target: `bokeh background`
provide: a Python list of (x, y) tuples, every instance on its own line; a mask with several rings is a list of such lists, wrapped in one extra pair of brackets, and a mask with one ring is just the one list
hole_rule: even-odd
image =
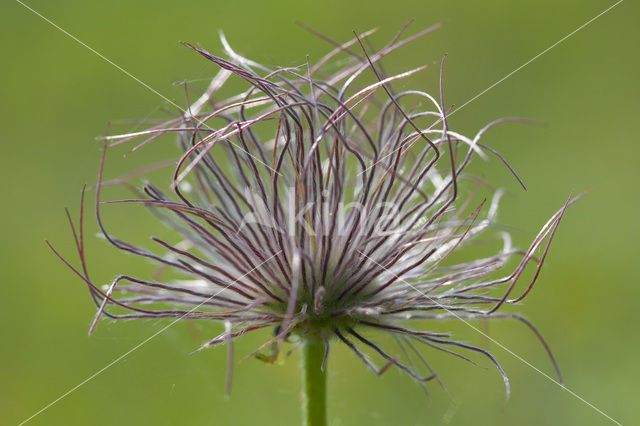
[[(504, 154), (529, 186), (525, 193), (495, 160), (478, 170), (492, 183), (508, 189), (499, 220), (517, 228), (516, 242), (523, 247), (572, 192), (591, 191), (567, 212), (534, 293), (512, 311), (523, 313), (537, 325), (552, 346), (570, 389), (624, 425), (639, 424), (640, 363), (638, 252), (640, 232), (638, 116), (640, 93), (638, 48), (640, 7), (626, 0), (455, 114), (449, 123), (469, 135), (491, 120), (504, 116), (521, 116), (543, 121), (544, 127), (507, 124), (491, 132), (485, 141)], [(44, 239), (51, 240), (62, 253), (74, 256), (63, 208), (67, 205), (77, 215), (80, 187), (96, 180), (100, 136), (110, 120), (132, 130), (123, 120), (157, 116), (166, 102), (13, 0), (0, 5), (2, 60), (0, 68), (1, 179), (0, 300), (0, 424), (18, 424), (166, 325), (163, 321), (102, 322), (92, 337), (86, 335), (94, 311), (85, 287), (49, 252)], [(613, 4), (606, 0), (552, 1), (309, 1), (124, 1), (93, 2), (29, 0), (29, 5), (163, 94), (184, 106), (183, 79), (197, 92), (217, 70), (214, 66), (178, 44), (180, 39), (201, 44), (212, 52), (221, 52), (217, 31), (223, 29), (232, 45), (247, 56), (270, 65), (297, 65), (326, 53), (330, 46), (297, 26), (298, 20), (340, 41), (350, 39), (352, 29), (381, 28), (372, 39), (379, 47), (410, 19), (415, 19), (409, 34), (441, 21), (445, 27), (386, 58), (387, 69), (399, 71), (440, 59), (447, 52), (446, 99), (459, 106)], [(267, 365), (251, 358), (237, 365), (232, 396), (224, 399), (225, 350), (220, 348), (189, 355), (201, 342), (221, 331), (216, 323), (178, 323), (31, 420), (32, 425), (295, 425), (299, 419), (298, 359), (294, 353), (283, 365)], [(487, 361), (478, 368), (451, 357), (429, 354), (450, 394), (434, 385), (429, 398), (410, 380), (394, 371), (376, 378), (351, 354), (337, 344), (330, 360), (329, 406), (331, 425), (606, 425), (612, 422), (500, 348), (485, 341), (463, 324), (448, 324), (465, 341), (481, 343), (496, 354), (512, 381), (513, 394), (507, 403), (500, 377)], [(97, 224), (90, 213), (86, 225), (89, 266), (96, 282), (107, 282), (119, 272), (145, 270), (135, 259), (119, 255), (95, 235)], [(552, 375), (546, 354), (531, 334), (519, 324), (505, 322), (478, 326), (537, 368)], [(135, 239), (167, 232), (126, 211), (109, 215), (109, 220)], [(132, 156), (109, 169), (111, 177), (139, 163), (171, 158), (171, 144)], [(435, 91), (438, 77), (436, 66), (404, 84)], [(238, 341), (237, 354), (248, 354), (266, 336), (257, 334)]]

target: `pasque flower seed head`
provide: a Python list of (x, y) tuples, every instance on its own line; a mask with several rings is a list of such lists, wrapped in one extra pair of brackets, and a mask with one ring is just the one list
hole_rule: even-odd
[[(545, 342), (529, 322), (516, 314), (497, 312), (502, 306), (519, 302), (533, 287), (558, 225), (569, 202), (554, 214), (525, 251), (513, 247), (509, 235), (495, 226), (501, 190), (484, 200), (478, 195), (485, 187), (467, 171), (471, 161), (491, 157), (514, 172), (497, 151), (480, 142), (487, 130), (508, 118), (490, 123), (471, 138), (450, 129), (440, 67), (440, 92), (437, 97), (417, 89), (398, 91), (392, 85), (428, 67), (424, 66), (387, 77), (380, 61), (394, 50), (434, 30), (438, 25), (402, 40), (402, 32), (377, 52), (365, 45), (369, 32), (340, 45), (314, 64), (309, 61), (298, 67), (269, 68), (236, 54), (222, 37), (227, 60), (185, 43), (220, 69), (206, 91), (177, 116), (143, 131), (106, 137), (96, 192), (97, 221), (106, 239), (116, 248), (156, 263), (161, 271), (172, 270), (171, 279), (160, 273), (149, 279), (120, 274), (110, 285), (98, 286), (88, 277), (81, 231), (73, 226), (82, 267), (74, 270), (87, 284), (98, 309), (92, 331), (100, 317), (122, 319), (162, 317), (222, 321), (226, 329), (201, 347), (228, 343), (248, 332), (269, 327), (275, 330), (274, 337), (252, 353), (262, 359), (274, 359), (284, 339), (316, 333), (324, 340), (326, 360), (331, 344), (344, 344), (378, 375), (392, 366), (423, 383), (438, 378), (427, 360), (429, 350), (439, 350), (466, 359), (469, 351), (489, 357), (509, 384), (499, 364), (488, 351), (453, 339), (449, 333), (428, 331), (430, 322), (449, 319), (510, 318), (520, 319), (538, 335), (556, 366)], [(135, 198), (111, 201), (148, 207), (158, 221), (177, 231), (171, 241), (154, 237), (152, 249), (135, 246), (111, 234), (101, 216), (105, 155), (109, 148), (139, 139), (134, 151), (169, 133), (176, 135), (181, 152), (173, 172), (171, 187), (165, 190), (149, 181)], [(502, 248), (490, 256), (461, 260), (455, 255), (487, 235), (500, 238)], [(248, 88), (233, 97), (217, 97), (229, 78), (243, 79)], [(397, 345), (390, 349), (367, 335), (390, 334)], [(534, 274), (526, 283), (519, 282), (529, 264)], [(502, 273), (512, 258), (515, 266)]]

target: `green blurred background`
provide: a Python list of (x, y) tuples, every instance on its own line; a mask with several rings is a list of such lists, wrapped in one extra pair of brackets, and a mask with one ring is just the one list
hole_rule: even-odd
[[(504, 154), (529, 186), (524, 193), (495, 160), (482, 169), (487, 180), (508, 189), (499, 220), (518, 228), (515, 241), (523, 247), (570, 193), (592, 190), (566, 214), (534, 292), (516, 309), (534, 321), (550, 343), (571, 390), (623, 424), (639, 424), (640, 385), (638, 314), (639, 284), (637, 258), (640, 221), (638, 148), (640, 7), (632, 1), (625, 1), (461, 110), (451, 120), (452, 126), (469, 135), (499, 116), (522, 116), (546, 122), (544, 127), (507, 124), (489, 133), (485, 141)], [(45, 238), (73, 258), (73, 248), (63, 209), (68, 205), (76, 215), (81, 185), (95, 181), (100, 136), (109, 121), (157, 116), (164, 101), (16, 2), (8, 0), (1, 4), (2, 64), (0, 71), (2, 217), (0, 311), (0, 424), (18, 424), (168, 323), (162, 321), (102, 322), (91, 338), (86, 334), (94, 311), (85, 287), (46, 249)], [(380, 47), (409, 19), (415, 19), (409, 34), (441, 21), (447, 24), (435, 33), (389, 56), (384, 65), (396, 72), (439, 59), (446, 51), (446, 102), (461, 105), (614, 3), (607, 1), (345, 1), (123, 1), (94, 2), (30, 0), (28, 4), (166, 96), (184, 105), (183, 89), (174, 82), (192, 79), (193, 94), (206, 86), (216, 67), (179, 45), (180, 40), (200, 43), (212, 52), (222, 52), (216, 31), (222, 28), (236, 50), (268, 65), (297, 65), (326, 53), (330, 46), (295, 25), (302, 22), (340, 41), (349, 39), (352, 31), (381, 27), (372, 40)], [(211, 425), (295, 425), (299, 420), (298, 358), (294, 355), (283, 365), (269, 366), (251, 358), (237, 365), (232, 398), (224, 399), (225, 350), (220, 348), (189, 355), (204, 340), (220, 331), (219, 324), (179, 322), (33, 419), (32, 425)], [(339, 344), (330, 359), (329, 405), (331, 425), (605, 425), (613, 423), (497, 346), (484, 341), (463, 324), (448, 324), (465, 341), (482, 343), (498, 357), (512, 381), (513, 397), (505, 404), (500, 376), (483, 359), (481, 369), (451, 357), (428, 353), (451, 395), (434, 385), (428, 399), (412, 381), (394, 371), (377, 378)], [(150, 268), (117, 253), (95, 235), (96, 225), (91, 214), (86, 224), (89, 265), (95, 281), (104, 284), (119, 272)], [(545, 373), (553, 374), (543, 349), (521, 325), (505, 322), (483, 328), (499, 341)], [(110, 222), (119, 221), (118, 231), (141, 240), (156, 229), (133, 214), (110, 214)], [(438, 77), (435, 66), (406, 84), (435, 91)], [(149, 158), (136, 154), (108, 169), (111, 177)], [(237, 354), (248, 354), (266, 336), (257, 334), (238, 341)], [(170, 158), (173, 147), (157, 145), (148, 155), (154, 160)]]

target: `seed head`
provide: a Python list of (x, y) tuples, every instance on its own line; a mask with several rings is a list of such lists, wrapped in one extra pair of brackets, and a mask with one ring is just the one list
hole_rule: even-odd
[[(225, 331), (203, 344), (202, 348), (227, 343), (231, 351), (233, 340), (248, 332), (269, 327), (275, 330), (274, 336), (252, 354), (265, 361), (278, 356), (263, 354), (266, 347), (277, 348), (288, 338), (317, 332), (325, 341), (325, 361), (332, 343), (343, 343), (377, 374), (395, 366), (422, 383), (438, 378), (423, 353), (435, 349), (469, 360), (461, 351), (474, 351), (491, 359), (509, 385), (502, 368), (488, 351), (453, 339), (450, 334), (423, 330), (436, 320), (513, 318), (523, 322), (537, 334), (555, 365), (546, 343), (527, 320), (513, 313), (497, 313), (502, 306), (519, 302), (529, 293), (537, 278), (557, 227), (568, 204), (552, 215), (526, 251), (512, 247), (510, 236), (496, 225), (500, 189), (485, 201), (478, 195), (487, 185), (467, 173), (468, 165), (478, 157), (500, 161), (520, 180), (500, 154), (480, 140), (493, 125), (514, 119), (498, 119), (469, 138), (449, 128), (448, 116), (453, 112), (444, 101), (441, 63), (439, 96), (416, 90), (396, 91), (391, 85), (425, 69), (428, 65), (387, 77), (379, 61), (403, 45), (436, 29), (438, 25), (403, 39), (402, 32), (379, 51), (363, 46), (371, 31), (342, 44), (331, 41), (336, 48), (314, 64), (309, 61), (298, 67), (270, 68), (240, 56), (222, 39), (227, 59), (185, 43), (220, 69), (204, 94), (178, 115), (144, 131), (106, 137), (96, 189), (97, 221), (105, 237), (114, 247), (159, 265), (152, 279), (121, 275), (106, 286), (95, 285), (87, 273), (82, 232), (72, 224), (82, 268), (76, 269), (64, 260), (86, 283), (98, 309), (91, 331), (102, 315), (113, 319), (162, 318), (216, 320), (224, 323)], [(156, 219), (177, 231), (171, 241), (154, 237), (150, 248), (139, 247), (112, 235), (101, 217), (102, 189), (112, 183), (126, 183), (131, 176), (106, 182), (102, 179), (107, 149), (138, 139), (134, 151), (167, 134), (175, 134), (181, 151), (173, 171), (171, 187), (164, 189), (149, 182), (144, 185), (134, 198), (111, 201), (148, 207)], [(501, 239), (501, 250), (486, 257), (462, 260), (464, 247), (492, 237)], [(217, 96), (229, 78), (244, 80), (248, 89), (230, 98)], [(393, 353), (364, 335), (368, 330), (390, 335), (398, 346)], [(526, 284), (519, 281), (529, 264), (535, 272)], [(515, 267), (504, 272), (508, 262), (515, 258)], [(377, 363), (367, 352), (381, 358)], [(154, 167), (139, 171), (144, 175)]]

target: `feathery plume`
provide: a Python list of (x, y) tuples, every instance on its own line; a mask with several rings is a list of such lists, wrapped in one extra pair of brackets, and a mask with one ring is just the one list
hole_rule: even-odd
[[(224, 332), (203, 344), (202, 348), (227, 343), (232, 357), (234, 339), (257, 329), (274, 328), (274, 337), (250, 354), (272, 362), (286, 337), (318, 333), (324, 345), (324, 369), (331, 344), (342, 342), (377, 375), (394, 366), (423, 384), (437, 378), (421, 347), (442, 351), (472, 362), (468, 353), (479, 353), (495, 364), (509, 390), (507, 377), (495, 358), (484, 349), (455, 340), (451, 334), (418, 329), (411, 325), (449, 319), (517, 319), (535, 332), (558, 370), (547, 344), (529, 321), (514, 313), (497, 313), (501, 307), (521, 301), (535, 284), (557, 228), (570, 201), (552, 215), (525, 251), (513, 247), (509, 233), (496, 230), (496, 216), (502, 191), (495, 192), (488, 201), (478, 199), (479, 181), (466, 171), (475, 158), (497, 157), (523, 184), (502, 156), (480, 140), (496, 124), (517, 119), (500, 119), (488, 124), (471, 138), (450, 129), (440, 66), (440, 94), (436, 97), (419, 90), (395, 91), (392, 84), (428, 68), (429, 64), (387, 77), (380, 61), (390, 53), (441, 26), (437, 25), (402, 39), (405, 28), (378, 52), (364, 44), (373, 30), (342, 44), (322, 36), (336, 47), (315, 64), (271, 69), (235, 53), (221, 35), (227, 60), (188, 43), (184, 44), (220, 68), (207, 90), (180, 115), (139, 132), (106, 137), (95, 193), (98, 225), (111, 245), (177, 273), (183, 279), (142, 278), (121, 274), (104, 288), (94, 283), (87, 272), (82, 231), (82, 208), (79, 227), (70, 220), (81, 262), (79, 270), (63, 260), (87, 284), (98, 311), (90, 328), (92, 332), (99, 319), (168, 318), (215, 320), (224, 323)], [(101, 192), (109, 184), (127, 184), (130, 177), (148, 174), (154, 167), (106, 183), (102, 178), (107, 150), (137, 140), (133, 152), (168, 134), (176, 135), (181, 152), (167, 190), (148, 182), (135, 198), (103, 202)], [(154, 249), (138, 247), (111, 234), (100, 213), (105, 204), (132, 203), (149, 208), (160, 222), (172, 227), (180, 238), (173, 242), (153, 237)], [(456, 253), (486, 234), (500, 237), (503, 248), (493, 255), (472, 260), (456, 261)], [(217, 98), (218, 91), (232, 77), (244, 80), (249, 88), (234, 97)], [(366, 329), (390, 335), (398, 346), (393, 352), (366, 336)], [(529, 265), (534, 271), (531, 280), (518, 286)], [(513, 258), (518, 259), (514, 268), (503, 272)], [(262, 352), (268, 347), (274, 350), (268, 356)], [(381, 364), (367, 354), (379, 356)]]

